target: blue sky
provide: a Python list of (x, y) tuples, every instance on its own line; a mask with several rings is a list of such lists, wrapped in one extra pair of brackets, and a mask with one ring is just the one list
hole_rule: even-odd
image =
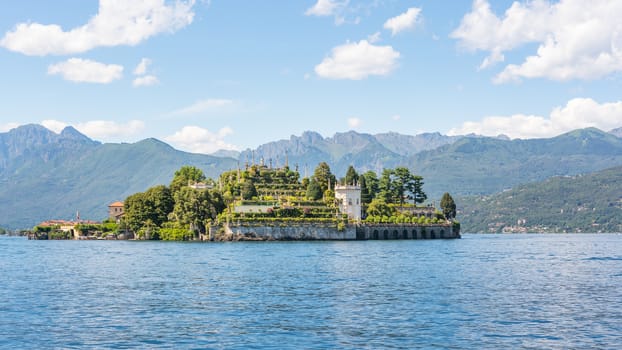
[(133, 142), (150, 136), (164, 140), (182, 150), (207, 153), (220, 149), (244, 149), (314, 129), (325, 136), (350, 130), (371, 133), (394, 131), (406, 134), (438, 131), (445, 134), (505, 134), (513, 138), (549, 137), (577, 128), (593, 126), (606, 130), (622, 126), (622, 25), (619, 19), (622, 1), (598, 0), (531, 1), (441, 0), (402, 1), (398, 0), (213, 1), (30, 0), (0, 3), (0, 95), (0, 133), (25, 123), (38, 123), (58, 132), (67, 124), (102, 142)]

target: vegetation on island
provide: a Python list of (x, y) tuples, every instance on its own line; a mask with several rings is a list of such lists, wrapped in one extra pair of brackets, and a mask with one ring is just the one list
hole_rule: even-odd
[[(428, 198), (423, 189), (423, 177), (411, 173), (406, 167), (384, 170), (379, 178), (376, 173), (370, 171), (360, 174), (350, 165), (344, 178), (337, 179), (326, 162), (320, 162), (312, 175), (301, 180), (299, 172), (288, 167), (274, 168), (261, 164), (224, 172), (215, 180), (207, 178), (199, 168), (192, 166), (184, 166), (176, 172), (169, 186), (159, 185), (129, 196), (124, 203), (124, 215), (113, 231), (130, 230), (139, 239), (174, 240), (196, 240), (206, 236), (210, 227), (226, 223), (241, 225), (271, 225), (279, 223), (325, 225), (341, 229), (352, 223), (345, 214), (339, 212), (334, 190), (336, 184), (358, 185), (361, 189), (361, 201), (363, 221), (369, 223), (388, 223), (431, 224), (448, 222), (442, 212), (421, 205)], [(417, 215), (417, 208), (425, 208), (430, 215)]]

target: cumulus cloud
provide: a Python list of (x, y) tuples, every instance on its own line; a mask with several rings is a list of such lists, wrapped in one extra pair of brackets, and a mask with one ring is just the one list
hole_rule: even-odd
[(318, 0), (313, 6), (306, 10), (305, 15), (310, 16), (330, 16), (334, 15), (339, 8), (347, 4), (347, 1), (341, 2), (333, 0)]
[(346, 23), (358, 25), (361, 21), (361, 18), (359, 14), (369, 15), (372, 8), (379, 6), (380, 2), (376, 1), (326, 0), (317, 0), (314, 5), (306, 10), (304, 15), (323, 17), (333, 16), (335, 25), (341, 25)]
[(461, 127), (452, 129), (447, 134), (452, 135), (462, 135), (472, 133), (489, 136), (506, 135), (512, 138), (539, 138), (555, 136), (572, 130), (581, 128), (594, 127), (607, 131), (622, 126), (622, 101), (601, 104), (589, 98), (577, 98), (570, 100), (564, 107), (560, 106), (553, 109), (548, 117), (519, 114), (508, 116), (491, 116), (475, 122), (465, 122)]
[(75, 82), (97, 83), (106, 84), (122, 78), (123, 74), (123, 66), (112, 64), (109, 65), (85, 59), (75, 58), (68, 59), (70, 60), (50, 65), (47, 72), (50, 75), (61, 75), (63, 79)]
[(142, 75), (146, 74), (148, 66), (153, 62), (150, 59), (146, 58), (142, 58), (138, 65), (136, 67), (133, 72), (134, 75)]
[(452, 38), (459, 40), (459, 45), (471, 51), (485, 51), (489, 53), (480, 66), (483, 69), (505, 60), (504, 53), (529, 44), (539, 44), (536, 53), (528, 57), (520, 64), (509, 64), (495, 77), (494, 82), (501, 83), (519, 80), (523, 78), (545, 78), (562, 81), (573, 79), (596, 79), (622, 70), (622, 23), (619, 19), (619, 15), (622, 11), (622, 2), (606, 0), (585, 1), (581, 0), (566, 0), (554, 3), (543, 0), (536, 0), (523, 3), (513, 2), (501, 18), (493, 13), (488, 0), (474, 0), (471, 12), (463, 17), (460, 26), (451, 33)]
[(228, 99), (206, 99), (198, 101), (191, 105), (172, 112), (172, 114), (179, 115), (188, 115), (197, 114), (209, 111), (215, 109), (224, 107), (232, 105), (235, 101)]
[(40, 56), (49, 55), (67, 55), (85, 52), (97, 47), (109, 47), (123, 45), (133, 46), (159, 33), (176, 31), (192, 23), (194, 15), (193, 8), (196, 0), (176, 1), (168, 5), (162, 0), (123, 1), (119, 0), (100, 0), (98, 13), (85, 24), (67, 31), (55, 24), (25, 23), (19, 23), (13, 30), (6, 33), (0, 41), (0, 45), (6, 49), (28, 55)]
[(133, 80), (132, 85), (135, 87), (144, 87), (151, 86), (155, 85), (159, 83), (159, 81), (157, 77), (153, 75), (147, 75), (139, 77), (138, 77)]
[(406, 12), (395, 17), (388, 19), (384, 24), (384, 28), (391, 31), (393, 36), (405, 30), (412, 29), (416, 24), (418, 19), (421, 12), (420, 8), (412, 7), (414, 8), (409, 8)]
[[(84, 122), (76, 123), (73, 127), (90, 138), (105, 141), (114, 140), (118, 140), (135, 135), (143, 131), (145, 127), (145, 122), (138, 120), (133, 120), (123, 123), (113, 121), (101, 120), (93, 120)], [(53, 120), (45, 120), (40, 123), (45, 127), (59, 134), (63, 129), (71, 124), (63, 121)]]
[(0, 124), (0, 132), (7, 132), (11, 130), (12, 129), (16, 128), (21, 125), (17, 123), (12, 123)]
[(353, 129), (354, 129), (358, 128), (361, 124), (362, 123), (361, 119), (354, 117), (352, 117), (347, 119), (348, 126)]
[(315, 73), (320, 77), (328, 79), (344, 79), (359, 80), (364, 79), (372, 75), (384, 76), (389, 74), (396, 68), (400, 53), (389, 46), (380, 46), (374, 45), (366, 40), (362, 40), (357, 43), (348, 43), (336, 47), (332, 49), (331, 54), (315, 67)]
[(214, 133), (207, 129), (196, 126), (186, 126), (172, 135), (165, 138), (166, 141), (169, 142), (179, 149), (195, 153), (200, 153), (209, 154), (221, 150), (237, 150), (238, 148), (234, 145), (227, 143), (224, 138), (233, 133), (232, 129), (228, 127), (221, 128), (218, 132)]

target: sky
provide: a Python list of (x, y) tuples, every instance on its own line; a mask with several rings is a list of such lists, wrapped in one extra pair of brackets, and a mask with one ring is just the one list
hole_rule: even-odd
[(472, 133), (525, 139), (555, 136), (577, 128), (596, 127), (606, 131), (622, 126), (622, 0), (505, 1), (469, 0), (174, 0), (34, 0), (18, 1), (0, 0), (0, 133), (24, 124), (38, 123), (58, 133), (69, 124), (91, 138), (104, 142), (134, 142), (152, 136), (183, 150), (206, 154), (220, 149), (242, 150), (311, 130), (328, 137), (351, 130), (372, 134), (392, 131), (412, 135), (430, 131), (456, 135)]

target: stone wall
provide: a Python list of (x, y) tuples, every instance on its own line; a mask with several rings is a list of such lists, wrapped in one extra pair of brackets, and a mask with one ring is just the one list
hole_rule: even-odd
[(379, 240), (402, 239), (441, 239), (460, 238), (459, 232), (454, 230), (453, 224), (436, 224), (424, 225), (402, 224), (366, 224), (361, 226), (357, 227), (356, 234), (357, 239), (362, 240)]
[(224, 226), (225, 231), (224, 235), (216, 239), (223, 240), (367, 240), (428, 239), (445, 239), (460, 238), (459, 230), (454, 230), (454, 225), (448, 224), (424, 225), (400, 224), (379, 224), (349, 225), (341, 231), (332, 225), (294, 224), (276, 224), (272, 226), (228, 224)]
[(287, 224), (268, 226), (240, 225), (230, 224), (225, 226), (225, 240), (352, 240), (356, 239), (356, 226), (348, 226), (344, 229), (340, 231), (333, 225), (294, 224)]

